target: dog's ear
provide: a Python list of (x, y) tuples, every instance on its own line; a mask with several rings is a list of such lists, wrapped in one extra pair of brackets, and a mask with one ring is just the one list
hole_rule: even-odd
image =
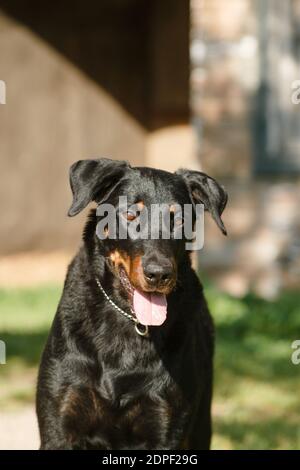
[(228, 197), (226, 192), (223, 187), (216, 183), (218, 182), (204, 173), (197, 171), (192, 171), (185, 169), (179, 169), (175, 174), (182, 176), (188, 188), (193, 204), (200, 203), (204, 205), (205, 210), (209, 211), (218, 226), (224, 235), (227, 235), (227, 231), (221, 218), (221, 215), (226, 205)]
[(119, 183), (122, 178), (130, 167), (128, 163), (124, 161), (120, 161), (103, 158), (102, 159), (90, 160), (80, 160), (74, 163), (70, 168), (70, 184), (73, 195), (73, 201), (68, 213), (69, 216), (75, 216), (80, 212), (92, 201), (102, 202), (104, 198), (109, 196)]

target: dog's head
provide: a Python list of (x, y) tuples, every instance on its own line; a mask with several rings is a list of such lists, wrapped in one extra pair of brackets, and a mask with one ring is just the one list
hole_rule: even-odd
[[(70, 182), (73, 194), (73, 202), (69, 211), (69, 216), (74, 216), (84, 209), (92, 200), (98, 204), (97, 217), (97, 233), (95, 237), (116, 275), (120, 277), (122, 283), (133, 289), (136, 299), (136, 308), (147, 309), (146, 301), (152, 300), (157, 306), (157, 318), (151, 320), (153, 325), (162, 323), (163, 317), (159, 315), (159, 306), (165, 302), (165, 298), (174, 288), (176, 283), (178, 267), (184, 256), (187, 241), (183, 229), (186, 223), (184, 207), (192, 206), (192, 223), (195, 222), (195, 204), (202, 203), (205, 209), (210, 212), (222, 232), (226, 232), (221, 216), (227, 201), (227, 196), (223, 188), (212, 178), (201, 172), (185, 170), (179, 170), (173, 174), (162, 170), (140, 167), (132, 167), (126, 162), (103, 158), (98, 160), (81, 160), (72, 165), (70, 171)], [(107, 208), (113, 209), (108, 219)], [(111, 223), (113, 214), (115, 223)], [(146, 318), (140, 321), (145, 324)], [(178, 230), (182, 236), (178, 236)]]

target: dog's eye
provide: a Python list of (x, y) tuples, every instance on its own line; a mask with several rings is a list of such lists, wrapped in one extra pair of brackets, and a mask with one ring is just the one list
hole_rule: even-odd
[(137, 215), (138, 214), (130, 211), (129, 211), (127, 212), (126, 212), (123, 214), (128, 221), (132, 221), (136, 219)]
[(181, 217), (175, 217), (174, 220), (174, 227), (179, 227), (183, 225), (184, 223), (184, 219)]

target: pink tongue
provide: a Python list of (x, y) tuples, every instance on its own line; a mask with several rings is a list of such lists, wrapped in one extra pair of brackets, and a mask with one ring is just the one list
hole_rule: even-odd
[(166, 319), (167, 313), (167, 303), (166, 296), (162, 294), (157, 294), (141, 292), (134, 290), (133, 304), (134, 308), (137, 318), (141, 324), (146, 325), (153, 325), (157, 326), (163, 324)]

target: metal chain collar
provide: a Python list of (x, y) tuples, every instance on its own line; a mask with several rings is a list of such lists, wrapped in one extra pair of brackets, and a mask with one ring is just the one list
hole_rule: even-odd
[[(108, 295), (104, 289), (101, 283), (98, 278), (96, 278), (96, 282), (98, 286), (105, 298), (111, 305), (111, 306), (125, 317), (134, 322), (135, 324), (135, 331), (141, 336), (148, 336), (149, 331), (148, 326), (148, 325), (141, 325), (135, 315), (135, 311), (131, 308), (131, 314), (128, 313), (123, 310), (117, 305), (115, 303)], [(142, 326), (142, 330), (139, 328)]]

